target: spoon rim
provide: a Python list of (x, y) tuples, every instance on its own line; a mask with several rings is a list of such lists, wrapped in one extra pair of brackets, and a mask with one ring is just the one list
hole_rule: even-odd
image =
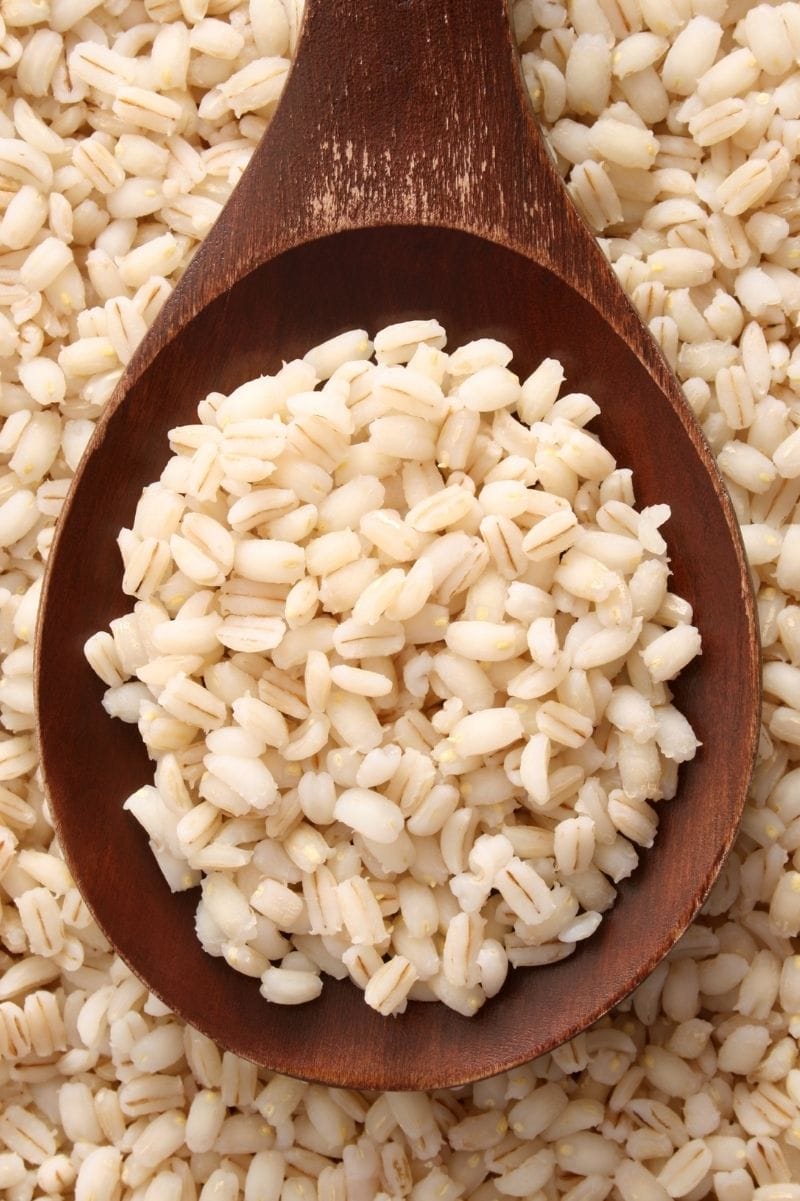
[[(581, 1031), (603, 1016), (633, 990), (649, 973), (664, 956), (700, 909), (736, 836), (737, 823), (730, 823), (724, 840), (714, 861), (698, 889), (694, 888), (681, 909), (678, 924), (673, 935), (658, 945), (643, 958), (639, 956), (637, 970), (627, 975), (624, 983), (603, 996), (580, 1027)], [(504, 1055), (501, 1062), (487, 1060), (478, 1070), (466, 1066), (462, 1074), (457, 1077), (451, 1071), (445, 1076), (436, 1076), (437, 1064), (428, 1065), (429, 1073), (421, 1083), (418, 1073), (412, 1079), (408, 1077), (397, 1084), (398, 1088), (426, 1088), (451, 1087), (490, 1076), (517, 1066), (542, 1052), (541, 1048), (522, 1045), (511, 1055)], [(91, 443), (71, 488), (65, 506), (65, 518), (71, 513), (74, 499), (92, 457), (102, 450), (109, 424), (114, 414), (120, 410), (139, 376), (131, 384), (124, 388), (124, 377), (107, 409), (101, 429)], [(61, 538), (67, 536), (68, 521), (64, 520), (60, 525), (45, 577), (40, 615), (36, 637), (36, 665), (35, 682), (37, 715), (41, 713), (42, 646), (45, 616), (50, 600), (50, 587), (54, 565), (58, 560)], [(176, 1013), (190, 1023), (210, 1034), (238, 1053), (246, 1053), (246, 1048), (241, 1048), (217, 1030), (210, 1029), (183, 1005), (177, 1005), (149, 982), (147, 969), (140, 970), (135, 964), (137, 956), (126, 954), (113, 939), (109, 938), (119, 954), (157, 996)], [(274, 1070), (296, 1075), (330, 1085), (367, 1088), (386, 1088), (386, 1082), (367, 1075), (353, 1073), (349, 1080), (345, 1081), (335, 1074), (328, 1076), (318, 1071), (305, 1075), (291, 1064), (271, 1062), (268, 1066)], [(705, 463), (714, 469), (707, 473), (717, 496), (720, 477), (704, 439), (700, 444), (693, 440), (696, 453), (705, 452)], [(752, 593), (742, 593), (743, 609), (752, 633), (756, 628), (757, 612)], [(51, 796), (51, 760), (47, 740), (43, 739), (42, 761), (45, 786)], [(729, 530), (738, 536), (731, 541), (735, 552), (743, 553), (738, 525), (730, 526), (733, 505), (727, 504), (722, 506)], [(63, 839), (65, 855), (79, 885), (83, 883), (87, 872), (74, 868), (73, 848), (69, 839)], [(750, 760), (751, 769), (757, 746), (758, 721), (751, 725)], [(142, 369), (141, 375), (155, 368), (155, 361), (161, 353), (170, 353), (170, 344), (166, 343)], [(750, 654), (750, 663), (756, 684), (760, 673), (760, 662), (757, 655)], [(57, 832), (61, 835), (64, 828), (63, 818), (57, 806), (54, 813)], [(746, 782), (742, 781), (738, 816), (746, 800)], [(484, 237), (484, 240), (508, 253), (520, 253)], [(549, 267), (538, 263), (530, 256), (520, 255), (531, 263), (549, 272)], [(427, 233), (437, 235), (440, 227), (428, 227)], [(564, 1035), (565, 1040), (572, 1037), (580, 1030), (574, 1029)], [(568, 281), (561, 280), (562, 285), (575, 292)], [(87, 902), (96, 919), (98, 915), (91, 902)], [(759, 692), (757, 687), (754, 696), (758, 704)], [(100, 921), (101, 928), (106, 929), (106, 922)], [(584, 296), (583, 303), (590, 304), (590, 300)], [(475, 234), (468, 232), (467, 237), (476, 238)], [(165, 442), (164, 451), (168, 456), (168, 446)], [(329, 235), (326, 241), (340, 235)], [(665, 400), (671, 399), (661, 390)], [(503, 1003), (501, 994), (496, 1003)], [(643, 370), (647, 370), (646, 364), (641, 364)], [(605, 322), (602, 314), (597, 315)]]

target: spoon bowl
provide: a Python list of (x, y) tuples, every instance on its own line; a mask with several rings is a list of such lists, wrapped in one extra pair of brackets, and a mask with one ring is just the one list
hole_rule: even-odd
[[(735, 517), (708, 449), (673, 376), (621, 290), (594, 240), (567, 200), (524, 98), (503, 0), (359, 0), (358, 43), (336, 78), (331, 70), (352, 1), (310, 0), (300, 50), (278, 113), (233, 198), (130, 365), (99, 426), (68, 498), (48, 565), (36, 648), (37, 707), (46, 787), (58, 834), (78, 886), (116, 950), (170, 1008), (226, 1047), (271, 1069), (333, 1085), (377, 1089), (448, 1087), (492, 1075), (551, 1049), (605, 1013), (652, 970), (697, 913), (732, 843), (746, 794), (758, 729), (759, 661), (753, 600)], [(253, 982), (203, 952), (194, 934), (195, 893), (171, 895), (140, 829), (121, 806), (128, 795), (153, 777), (137, 728), (110, 720), (100, 705), (103, 688), (83, 659), (83, 642), (132, 605), (122, 593), (116, 532), (130, 521), (142, 487), (158, 477), (170, 454), (166, 431), (194, 419), (197, 402), (211, 390), (227, 391), (349, 327), (377, 330), (392, 321), (436, 315), (454, 345), (485, 335), (508, 342), (521, 376), (547, 355), (563, 361), (570, 390), (590, 392), (602, 409), (594, 427), (621, 466), (632, 466), (638, 505), (668, 502), (673, 514), (666, 528), (675, 590), (690, 601), (703, 637), (703, 658), (684, 672), (674, 691), (704, 748), (683, 771), (677, 799), (661, 806), (659, 836), (594, 936), (558, 965), (512, 972), (502, 993), (469, 1020), (438, 1004), (411, 1003), (401, 1018), (384, 1019), (368, 1008), (353, 984), (326, 979), (321, 997), (308, 1006), (285, 1008), (265, 1003)], [(430, 82), (435, 64), (453, 63), (456, 103)], [(403, 47), (403, 61), (388, 58), (391, 45)]]

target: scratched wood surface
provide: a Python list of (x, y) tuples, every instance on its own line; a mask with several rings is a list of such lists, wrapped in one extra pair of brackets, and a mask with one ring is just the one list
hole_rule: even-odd
[[(126, 961), (171, 1008), (228, 1048), (276, 1070), (338, 1085), (384, 1088), (432, 1088), (484, 1077), (529, 1059), (583, 1029), (645, 977), (695, 915), (731, 845), (745, 796), (758, 729), (759, 665), (754, 607), (735, 519), (715, 466), (677, 384), (562, 189), (524, 94), (503, 0), (309, 0), (301, 45), (279, 109), (241, 184), (135, 357), (108, 408), (68, 500), (50, 559), (37, 644), (37, 702), (45, 781), (59, 835), (75, 877), (100, 924)], [(203, 953), (192, 932), (196, 894), (170, 895), (137, 824), (120, 808), (125, 797), (153, 775), (135, 729), (110, 720), (100, 707), (102, 688), (83, 660), (82, 642), (131, 605), (121, 594), (116, 532), (130, 522), (141, 487), (157, 477), (168, 456), (167, 429), (193, 419), (196, 403), (211, 389), (227, 390), (344, 329), (429, 314), (444, 321), (453, 345), (486, 334), (510, 343), (522, 374), (546, 354), (564, 360), (570, 390), (589, 391), (604, 408), (596, 427), (621, 464), (634, 467), (638, 503), (668, 502), (674, 514), (667, 528), (676, 590), (691, 600), (703, 635), (703, 658), (682, 677), (677, 698), (704, 742), (699, 758), (683, 771), (678, 799), (663, 806), (659, 838), (595, 936), (568, 961), (512, 975), (504, 992), (469, 1021), (438, 1005), (412, 1004), (400, 1019), (380, 1019), (350, 984), (327, 981), (320, 1001), (294, 1010), (266, 1004), (256, 985)]]

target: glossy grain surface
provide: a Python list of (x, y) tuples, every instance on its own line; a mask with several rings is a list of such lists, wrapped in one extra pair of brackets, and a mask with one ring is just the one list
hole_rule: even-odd
[[(334, 1084), (374, 1088), (422, 1088), (456, 1084), (500, 1071), (543, 1052), (587, 1026), (643, 978), (692, 919), (731, 844), (746, 792), (757, 731), (758, 661), (753, 605), (733, 514), (710, 455), (672, 377), (561, 187), (523, 97), (502, 0), (359, 0), (357, 20), (349, 14), (355, 0), (310, 0), (306, 29), (283, 102), (239, 189), (126, 373), (73, 487), (49, 563), (37, 649), (37, 698), (46, 785), (60, 837), (77, 882), (107, 934), (126, 960), (174, 1010), (227, 1047), (276, 1070)], [(667, 527), (676, 590), (691, 601), (703, 636), (703, 658), (682, 676), (676, 696), (704, 744), (696, 761), (683, 770), (678, 799), (661, 807), (659, 838), (596, 935), (571, 958), (551, 967), (513, 972), (504, 991), (471, 1020), (436, 1005), (412, 1004), (400, 1019), (383, 1019), (368, 1009), (354, 986), (327, 980), (320, 1001), (290, 1010), (265, 1003), (253, 982), (203, 953), (193, 933), (194, 893), (172, 897), (135, 822), (120, 807), (127, 794), (153, 777), (136, 729), (108, 719), (99, 703), (103, 689), (82, 658), (84, 639), (132, 605), (121, 593), (116, 531), (130, 522), (142, 486), (156, 478), (168, 458), (167, 429), (193, 419), (197, 403), (210, 389), (228, 390), (346, 328), (437, 315), (454, 345), (480, 335), (509, 342), (521, 375), (547, 354), (563, 360), (570, 390), (591, 392), (604, 411), (595, 426), (621, 465), (634, 467), (638, 504), (669, 502), (673, 515)], [(340, 29), (358, 36), (342, 60)]]

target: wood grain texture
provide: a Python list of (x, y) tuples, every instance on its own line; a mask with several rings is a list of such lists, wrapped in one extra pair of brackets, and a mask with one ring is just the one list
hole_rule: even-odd
[[(754, 606), (736, 521), (712, 457), (670, 371), (562, 189), (524, 93), (503, 0), (309, 0), (301, 46), (277, 114), (232, 199), (134, 358), (100, 425), (65, 505), (45, 582), (36, 658), (37, 705), (46, 788), (65, 854), (91, 910), (126, 961), (172, 1009), (229, 1048), (275, 1070), (336, 1085), (372, 1088), (432, 1088), (472, 1081), (526, 1061), (585, 1028), (645, 977), (694, 917), (732, 843), (746, 794), (758, 732), (760, 663)], [(203, 953), (192, 932), (196, 894), (170, 895), (137, 824), (121, 809), (123, 798), (153, 775), (136, 729), (108, 719), (100, 705), (103, 688), (82, 659), (84, 639), (131, 606), (121, 593), (116, 531), (130, 523), (141, 488), (157, 477), (169, 455), (166, 430), (193, 419), (197, 402), (211, 389), (226, 391), (344, 329), (430, 315), (441, 318), (454, 345), (480, 335), (509, 342), (521, 375), (548, 354), (564, 361), (570, 390), (591, 392), (604, 411), (595, 426), (621, 465), (634, 467), (638, 504), (668, 502), (674, 514), (667, 527), (676, 590), (691, 601), (703, 636), (703, 658), (682, 676), (676, 696), (704, 743), (697, 760), (683, 771), (678, 799), (662, 806), (660, 837), (598, 931), (572, 958), (554, 966), (513, 973), (505, 990), (470, 1021), (438, 1005), (414, 1004), (397, 1020), (377, 1017), (350, 984), (327, 981), (320, 1001), (294, 1010), (266, 1004), (256, 985)]]

